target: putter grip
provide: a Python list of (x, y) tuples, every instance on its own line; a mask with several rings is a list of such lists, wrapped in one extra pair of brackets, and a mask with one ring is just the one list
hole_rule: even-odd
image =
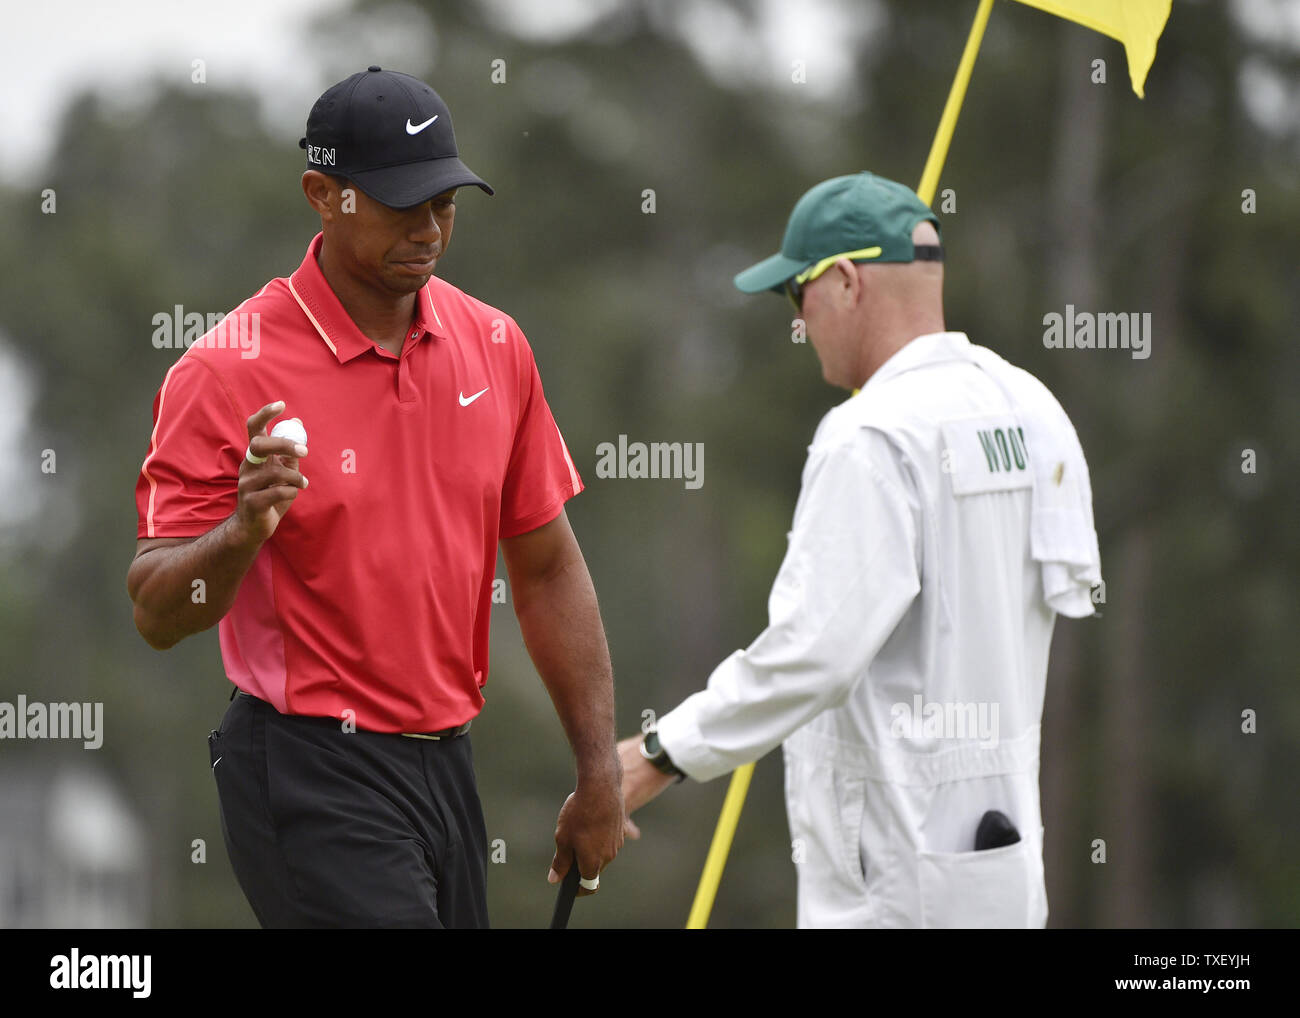
[(550, 927), (553, 930), (566, 928), (577, 892), (579, 884), (580, 874), (576, 856), (561, 883)]

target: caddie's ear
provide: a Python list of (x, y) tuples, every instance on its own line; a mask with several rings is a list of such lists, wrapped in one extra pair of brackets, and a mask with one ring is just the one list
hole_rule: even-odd
[(829, 272), (836, 299), (842, 301), (845, 306), (852, 307), (863, 297), (866, 285), (858, 265), (846, 258), (840, 258)]

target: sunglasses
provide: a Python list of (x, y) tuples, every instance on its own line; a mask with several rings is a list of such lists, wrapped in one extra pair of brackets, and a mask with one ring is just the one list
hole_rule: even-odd
[[(832, 255), (819, 261), (808, 269), (786, 281), (785, 286), (786, 293), (797, 311), (802, 311), (803, 293), (807, 284), (813, 281), (830, 269), (842, 257), (854, 262), (865, 262), (879, 257), (882, 252), (880, 246)], [(920, 261), (943, 261), (942, 247), (935, 245), (914, 245), (914, 259)]]

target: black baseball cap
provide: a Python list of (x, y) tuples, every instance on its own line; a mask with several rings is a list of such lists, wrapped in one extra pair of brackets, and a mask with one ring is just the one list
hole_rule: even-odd
[(372, 66), (330, 87), (314, 104), (307, 119), (306, 135), (298, 144), (307, 151), (307, 168), (348, 178), (366, 194), (385, 205), (400, 209), (415, 206), (456, 187), (474, 185), (493, 195), (493, 189), (460, 161), (447, 105), (429, 85), (409, 75)]

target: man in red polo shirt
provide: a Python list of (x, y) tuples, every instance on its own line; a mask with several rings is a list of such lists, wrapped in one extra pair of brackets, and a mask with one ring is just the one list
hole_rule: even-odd
[[(515, 321), (433, 275), (451, 237), (457, 187), (491, 188), (459, 160), (448, 108), (429, 85), (373, 66), (324, 92), (308, 118), (303, 191), (323, 224), (295, 273), (268, 283), (186, 351), (169, 370), (155, 400), (153, 434), (137, 485), (138, 547), (127, 578), (138, 630), (158, 650), (218, 623), (223, 663), (235, 690), (221, 727), (208, 738), (224, 836), (236, 875), (262, 926), (486, 926), (486, 838), (466, 732), (484, 704), (492, 585), (500, 542), (522, 633), (575, 752), (579, 784), (559, 815), (550, 880), (556, 883), (576, 860), (587, 894), (622, 845), (624, 814), (614, 733), (612, 671), (592, 583), (563, 507), (583, 486), (547, 404), (530, 347)], [(291, 415), (303, 423), (308, 444), (268, 434), (270, 424)]]

